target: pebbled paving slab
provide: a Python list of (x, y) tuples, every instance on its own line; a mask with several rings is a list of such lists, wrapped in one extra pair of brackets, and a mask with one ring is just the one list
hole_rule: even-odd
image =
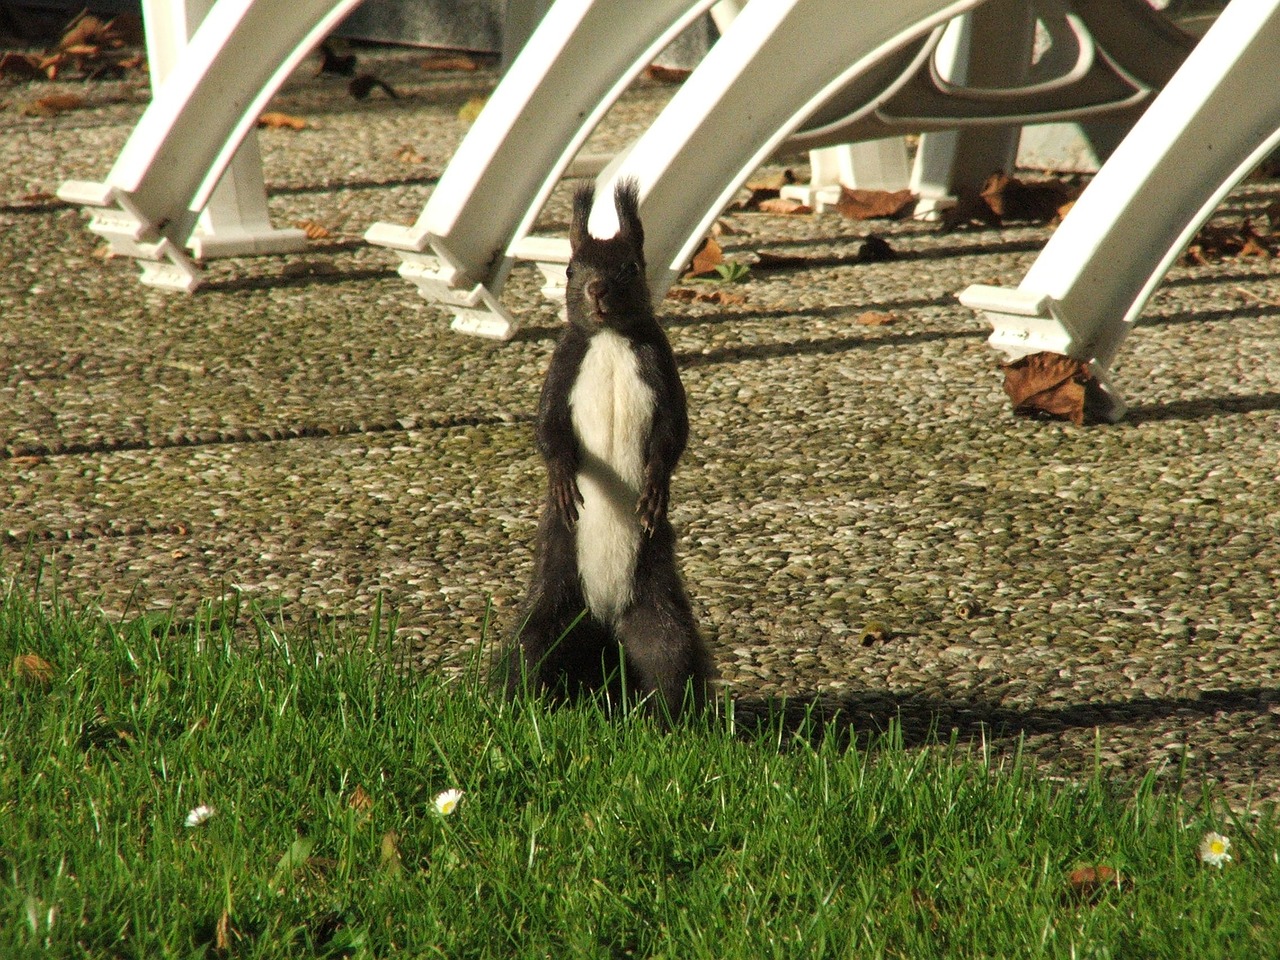
[[(750, 263), (759, 251), (805, 258), (792, 270), (756, 270), (730, 289), (742, 302), (663, 304), (691, 401), (693, 437), (672, 492), (685, 574), (727, 687), (745, 724), (776, 710), (783, 694), (855, 735), (899, 722), (909, 743), (935, 730), (1026, 754), (1062, 776), (1102, 767), (1122, 779), (1153, 771), (1171, 786), (1206, 776), (1239, 808), (1280, 798), (1280, 267), (1254, 259), (1174, 269), (1124, 347), (1113, 374), (1133, 408), (1124, 424), (1083, 428), (1013, 418), (982, 323), (954, 297), (970, 281), (1018, 283), (1049, 231), (1029, 226), (941, 233), (932, 225), (729, 213), (726, 255)], [(207, 285), (191, 297), (141, 288), (132, 263), (102, 260), (79, 212), (47, 197), (63, 178), (102, 178), (147, 100), (139, 83), (76, 85), (89, 106), (48, 119), (21, 116), (20, 103), (58, 88), (7, 85), (0, 96), (0, 239), (0, 561), (9, 576), (43, 581), (120, 617), (240, 591), (290, 622), (368, 621), (379, 595), (398, 612), (400, 641), (424, 669), (457, 669), (481, 641), (511, 630), (527, 576), (543, 476), (530, 437), (537, 395), (559, 322), (532, 269), (517, 269), (506, 294), (526, 325), (508, 345), (461, 337), (395, 273), (393, 257), (358, 240), (373, 220), (413, 221), (465, 128), (457, 109), (492, 86), (494, 74), (423, 74), (411, 53), (364, 55), (401, 96), (358, 101), (306, 64), (271, 106), (307, 119), (305, 130), (261, 133), (276, 222), (314, 220), (332, 232), (298, 256), (211, 263)], [(592, 148), (614, 147), (643, 126), (671, 89), (641, 82), (610, 116)], [(1280, 196), (1275, 181), (1255, 181), (1234, 193), (1222, 215), (1256, 215)], [(858, 263), (859, 246), (874, 231), (900, 254), (886, 263)], [(544, 215), (544, 230), (564, 230), (567, 190), (557, 192)], [(869, 309), (895, 315), (887, 327), (856, 322)]]

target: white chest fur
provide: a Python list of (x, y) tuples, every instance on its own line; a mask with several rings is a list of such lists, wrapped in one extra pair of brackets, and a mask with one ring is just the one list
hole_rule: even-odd
[(594, 615), (604, 622), (613, 622), (631, 603), (633, 576), (642, 533), (635, 510), (644, 479), (645, 451), (655, 409), (654, 391), (641, 379), (637, 357), (625, 337), (606, 329), (594, 334), (569, 397), (572, 424), (583, 454), (577, 480), (583, 500), (575, 530), (578, 565), (587, 603)]

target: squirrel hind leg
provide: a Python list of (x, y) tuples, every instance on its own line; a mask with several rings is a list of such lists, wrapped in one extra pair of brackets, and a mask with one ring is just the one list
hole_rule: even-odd
[(647, 709), (663, 723), (673, 723), (689, 713), (701, 713), (709, 698), (714, 672), (709, 654), (699, 633), (687, 600), (683, 597), (665, 596), (636, 604), (622, 616), (615, 630), (625, 656), (627, 695), (633, 699), (647, 698)]
[(603, 626), (590, 617), (549, 616), (536, 610), (531, 612), (517, 636), (509, 645), (498, 667), (498, 680), (509, 700), (526, 693), (547, 696), (551, 702), (573, 702), (593, 695), (600, 691), (611, 692), (610, 684), (620, 686), (621, 658), (616, 644)]

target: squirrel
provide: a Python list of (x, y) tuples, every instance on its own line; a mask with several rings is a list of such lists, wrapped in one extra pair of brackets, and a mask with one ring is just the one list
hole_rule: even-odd
[(675, 534), (668, 518), (670, 479), (688, 440), (687, 401), (669, 341), (655, 318), (646, 276), (637, 182), (628, 178), (617, 185), (613, 198), (621, 229), (610, 239), (591, 237), (587, 227), (595, 196), (593, 184), (580, 187), (574, 195), (566, 296), (567, 325), (552, 355), (539, 403), (535, 438), (549, 478), (536, 544), (535, 567), (522, 625), (505, 656), (506, 695), (514, 698), (525, 685), (559, 700), (605, 691), (610, 705), (643, 699), (649, 712), (666, 722), (705, 705), (713, 671), (675, 560)]

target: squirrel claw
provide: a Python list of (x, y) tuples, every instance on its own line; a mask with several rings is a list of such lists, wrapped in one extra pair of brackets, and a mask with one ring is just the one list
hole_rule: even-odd
[(648, 484), (637, 505), (637, 512), (640, 517), (640, 523), (643, 530), (648, 536), (652, 537), (661, 521), (666, 515), (667, 501), (667, 492), (659, 484)]
[(572, 527), (579, 518), (577, 506), (584, 502), (575, 480), (570, 476), (553, 478), (550, 484), (550, 498), (553, 506), (567, 526)]

